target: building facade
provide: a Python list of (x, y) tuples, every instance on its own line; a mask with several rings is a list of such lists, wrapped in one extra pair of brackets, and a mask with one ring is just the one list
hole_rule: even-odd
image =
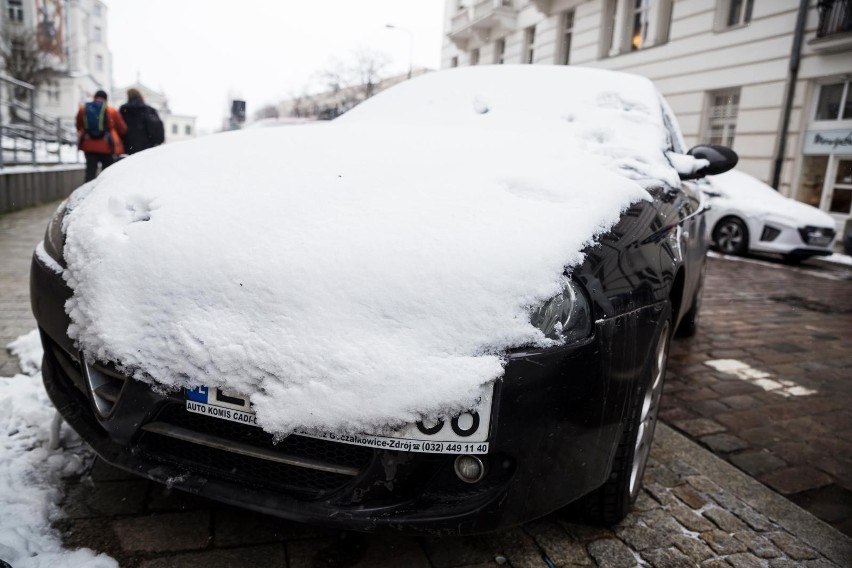
[(740, 169), (773, 184), (784, 194), (829, 211), (841, 230), (852, 214), (852, 0), (603, 0), (446, 0), (442, 67), (484, 64), (531, 64), (586, 65), (640, 74), (652, 79), (674, 109), (689, 147), (702, 141), (730, 145), (740, 154)]
[(35, 36), (38, 47), (46, 56), (45, 60), (50, 70), (39, 85), (35, 103), (37, 111), (59, 117), (68, 122), (73, 122), (80, 104), (91, 99), (97, 90), (102, 89), (112, 93), (112, 56), (108, 46), (107, 6), (98, 0), (0, 0), (0, 21), (1, 41), (11, 43), (5, 47), (14, 55), (16, 49), (22, 49), (14, 43), (24, 44), (28, 35)]

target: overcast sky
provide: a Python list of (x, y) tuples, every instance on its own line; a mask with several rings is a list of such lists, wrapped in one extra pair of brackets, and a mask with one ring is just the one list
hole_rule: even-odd
[[(237, 2), (212, 2), (208, 0), (105, 0), (108, 6), (108, 42), (113, 55), (114, 87), (119, 88), (134, 82), (138, 76), (142, 83), (167, 94), (172, 112), (197, 116), (199, 129), (212, 131), (219, 128), (232, 98), (245, 98), (249, 116), (264, 105), (301, 93), (332, 58), (345, 59), (358, 48), (367, 48), (387, 54), (391, 60), (390, 72), (407, 73), (409, 56), (409, 33), (385, 28), (388, 23), (410, 30), (414, 44), (413, 61), (415, 66), (439, 68), (444, 0), (241, 0)], [(113, 100), (117, 105), (125, 100), (125, 93), (114, 93)]]

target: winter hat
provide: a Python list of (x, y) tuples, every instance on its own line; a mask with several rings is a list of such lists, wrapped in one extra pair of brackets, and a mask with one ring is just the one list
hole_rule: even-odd
[(94, 97), (97, 98), (102, 98), (106, 100), (108, 97), (107, 98), (107, 93), (103, 90), (99, 90), (95, 93)]

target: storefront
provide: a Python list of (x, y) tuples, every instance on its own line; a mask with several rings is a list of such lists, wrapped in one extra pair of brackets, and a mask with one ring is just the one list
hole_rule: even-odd
[(852, 94), (848, 79), (818, 85), (815, 99), (811, 111), (809, 126), (804, 136), (803, 147), (803, 159), (798, 193), (800, 200), (826, 211), (834, 218), (838, 232), (843, 235), (852, 216)]

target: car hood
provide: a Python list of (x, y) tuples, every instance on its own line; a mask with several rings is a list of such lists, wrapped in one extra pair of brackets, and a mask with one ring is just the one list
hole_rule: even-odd
[(725, 207), (759, 219), (772, 219), (785, 222), (794, 227), (812, 226), (834, 228), (834, 220), (830, 215), (817, 208), (784, 196), (770, 186), (747, 174), (734, 170), (719, 175), (707, 177), (713, 192), (719, 194), (711, 198), (711, 205), (718, 207)]
[[(562, 291), (564, 269), (578, 265), (593, 238), (613, 225), (631, 202), (649, 198), (642, 183), (624, 176), (642, 177), (642, 165), (614, 174), (611, 154), (595, 154), (561, 130), (533, 132), (459, 129), (334, 123), (216, 135), (145, 151), (120, 162), (72, 196), (66, 220), (65, 277), (74, 294), (66, 307), (72, 322), (68, 332), (88, 357), (116, 362), (138, 379), (169, 388), (205, 384), (249, 395), (264, 429), (285, 433), (297, 427), (364, 431), (472, 407), (483, 384), (502, 376), (506, 349), (517, 345), (551, 345), (529, 322), (528, 309)], [(644, 167), (671, 173), (660, 150), (658, 160)], [(659, 148), (664, 138), (651, 132)]]

